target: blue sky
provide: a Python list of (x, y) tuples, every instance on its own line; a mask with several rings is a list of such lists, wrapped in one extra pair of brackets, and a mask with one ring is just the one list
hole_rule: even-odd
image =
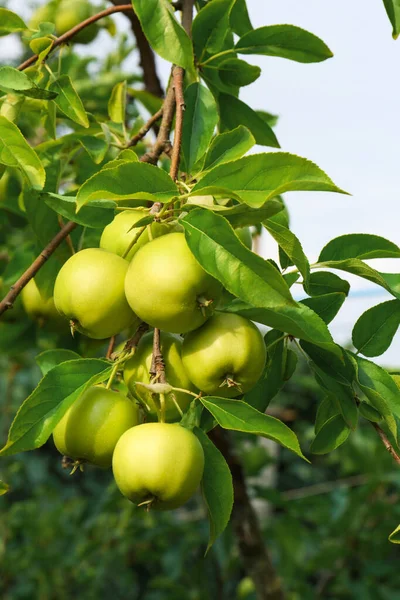
[[(254, 108), (270, 111), (280, 116), (276, 131), (282, 149), (311, 159), (327, 172), (337, 185), (350, 192), (352, 196), (313, 192), (298, 192), (285, 195), (291, 216), (291, 224), (311, 262), (316, 259), (322, 247), (332, 238), (347, 233), (359, 232), (379, 234), (400, 245), (400, 177), (399, 152), (400, 122), (398, 118), (400, 85), (399, 81), (400, 41), (392, 41), (390, 25), (381, 0), (337, 0), (330, 2), (316, 0), (246, 0), (254, 27), (270, 24), (289, 23), (303, 27), (322, 38), (334, 52), (334, 58), (322, 63), (306, 65), (276, 58), (252, 56), (245, 57), (248, 62), (262, 66), (262, 76), (252, 85), (242, 89), (241, 98)], [(346, 275), (352, 284), (353, 292), (330, 327), (337, 342), (344, 343), (349, 340), (354, 322), (368, 307), (390, 298), (388, 294), (364, 280)], [(400, 341), (395, 341), (390, 350), (376, 360), (391, 367), (400, 367)], [(398, 271), (400, 260), (370, 260), (371, 265), (382, 271)], [(18, 49), (4, 37), (0, 42), (0, 55), (3, 61)], [(261, 249), (264, 256), (276, 257), (276, 246), (265, 233)], [(107, 33), (95, 42), (97, 52), (107, 52), (113, 43)], [(170, 66), (160, 59), (158, 63), (162, 79), (166, 84)], [(27, 14), (26, 1), (13, 0), (13, 9)], [(122, 29), (129, 31), (129, 24), (121, 14), (115, 18)], [(93, 47), (80, 47), (83, 52), (91, 54)], [(259, 147), (257, 151), (271, 151)], [(136, 56), (129, 63), (137, 62)]]

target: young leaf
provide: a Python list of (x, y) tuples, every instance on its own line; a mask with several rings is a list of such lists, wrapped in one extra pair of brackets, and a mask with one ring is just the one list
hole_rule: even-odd
[(400, 300), (397, 299), (384, 302), (369, 309), (360, 316), (353, 329), (352, 336), (353, 344), (361, 354), (372, 357), (380, 355), (388, 349), (400, 324)]
[(319, 430), (311, 445), (310, 450), (313, 454), (326, 454), (334, 450), (346, 441), (351, 431), (339, 414), (330, 418)]
[(24, 22), (17, 14), (5, 8), (0, 8), (0, 37), (19, 31), (22, 31), (28, 29), (27, 25)]
[(224, 194), (236, 198), (253, 207), (260, 207), (268, 200), (284, 192), (293, 191), (326, 191), (342, 193), (346, 193), (335, 185), (325, 173), (313, 163), (303, 158), (286, 153), (276, 152), (277, 153), (258, 154), (247, 156), (235, 161), (220, 165), (208, 172), (193, 188), (191, 195), (206, 194)]
[(56, 366), (64, 362), (77, 359), (81, 359), (81, 356), (75, 352), (71, 350), (65, 349), (52, 349), (50, 350), (46, 350), (36, 356), (36, 361), (41, 371), (43, 376), (52, 369)]
[(123, 81), (116, 84), (112, 90), (110, 98), (108, 102), (108, 113), (111, 121), (118, 123), (125, 123), (126, 104), (127, 86), (127, 82)]
[(227, 163), (242, 157), (245, 153), (253, 147), (256, 142), (252, 134), (246, 127), (240, 125), (228, 132), (217, 135), (213, 140), (207, 152), (203, 167), (203, 171), (207, 171), (215, 167), (220, 164)]
[(334, 292), (301, 300), (300, 303), (303, 304), (313, 310), (324, 322), (328, 324), (332, 321), (339, 311), (346, 299), (346, 294)]
[(397, 39), (400, 33), (400, 5), (398, 0), (383, 0), (384, 5), (388, 16), (393, 28), (392, 35), (394, 39)]
[(241, 125), (250, 130), (255, 139), (257, 144), (277, 148), (281, 147), (271, 127), (248, 105), (232, 95), (221, 93), (218, 98), (221, 129), (222, 132), (232, 130)]
[(310, 278), (308, 292), (311, 296), (320, 296), (330, 294), (336, 292), (341, 292), (347, 296), (350, 289), (350, 284), (335, 274), (327, 271), (319, 271), (311, 273)]
[(5, 494), (9, 491), (9, 486), (1, 480), (0, 481), (0, 496), (1, 496)]
[(40, 99), (45, 99), (49, 100), (54, 98), (58, 95), (54, 92), (39, 88), (26, 74), (14, 68), (8, 66), (0, 67), (0, 89), (4, 89), (6, 91), (12, 91), (25, 96)]
[(222, 47), (230, 27), (229, 18), (231, 10), (235, 0), (213, 0), (200, 10), (193, 21), (192, 32), (193, 42), (196, 56), (200, 62), (205, 53), (213, 54), (219, 51)]
[(297, 237), (286, 227), (273, 219), (269, 219), (263, 222), (264, 228), (268, 231), (278, 244), (279, 246), (297, 267), (303, 277), (304, 287), (307, 292), (308, 288), (310, 273), (310, 267), (309, 262)]
[(46, 374), (32, 393), (24, 402), (19, 409), (15, 418), (10, 428), (7, 443), (0, 451), (0, 455), (7, 456), (23, 451), (31, 450), (39, 447), (46, 442), (56, 425), (71, 405), (88, 387), (105, 381), (112, 371), (108, 362), (97, 359), (81, 359), (64, 362), (55, 367)]
[(58, 94), (54, 101), (58, 108), (71, 120), (86, 128), (89, 128), (89, 120), (81, 100), (73, 85), (69, 75), (62, 75), (50, 84), (50, 89)]
[(185, 170), (190, 174), (195, 163), (203, 156), (207, 149), (213, 136), (214, 130), (218, 122), (218, 116), (217, 107), (213, 96), (207, 88), (196, 81), (185, 90), (185, 102), (186, 108), (182, 136), (182, 150), (185, 162)]
[[(398, 525), (394, 531), (388, 536), (389, 541), (395, 544), (400, 544), (400, 525)], [(400, 14), (399, 17), (400, 19)]]
[(225, 429), (244, 432), (262, 436), (272, 440), (278, 443), (292, 451), (303, 459), (307, 460), (302, 453), (296, 436), (292, 430), (279, 420), (275, 418), (260, 412), (241, 400), (207, 396), (209, 397), (200, 397), (201, 402), (217, 421), (219, 425)]
[(292, 60), (302, 63), (311, 63), (320, 62), (332, 57), (332, 53), (325, 43), (319, 38), (313, 34), (296, 26), (290, 25), (275, 25), (271, 26), (266, 26), (255, 29), (242, 36), (235, 46), (235, 50), (240, 54), (256, 54), (286, 58)]
[(119, 165), (101, 170), (86, 181), (80, 188), (77, 195), (77, 204), (78, 210), (90, 201), (98, 199), (105, 200), (119, 200), (139, 198), (152, 201), (167, 202), (179, 194), (178, 188), (167, 173), (158, 167), (145, 163), (120, 161)]
[(76, 199), (73, 197), (63, 196), (51, 193), (43, 194), (43, 198), (46, 204), (56, 212), (67, 219), (75, 222), (86, 227), (102, 229), (113, 220), (115, 215), (114, 208), (116, 204), (110, 201), (104, 200), (91, 201), (87, 206), (83, 206), (80, 211), (76, 214)]
[(330, 241), (322, 250), (317, 262), (336, 261), (351, 259), (396, 258), (400, 258), (400, 249), (397, 245), (386, 239), (377, 235), (365, 234), (346, 234), (338, 237)]
[(46, 177), (44, 168), (39, 158), (34, 149), (32, 149), (16, 125), (3, 116), (0, 116), (0, 164), (11, 167), (15, 167), (22, 171), (34, 189), (39, 190), (44, 187)]
[(209, 540), (206, 553), (225, 529), (229, 521), (233, 505), (233, 489), (232, 476), (228, 466), (223, 456), (204, 432), (200, 428), (197, 427), (193, 430), (202, 445), (205, 459), (204, 472), (201, 486), (204, 499), (207, 506), (210, 525), (210, 529)]
[(191, 42), (185, 31), (175, 18), (173, 9), (169, 0), (132, 0), (133, 8), (141, 24), (144, 33), (154, 51), (158, 53), (161, 57), (170, 62), (189, 70), (193, 70), (193, 51)]

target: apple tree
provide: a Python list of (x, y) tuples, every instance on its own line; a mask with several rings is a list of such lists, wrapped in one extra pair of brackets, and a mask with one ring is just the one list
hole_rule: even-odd
[[(299, 191), (347, 194), (315, 163), (282, 150), (273, 129), (276, 117), (240, 100), (240, 89), (261, 77), (260, 69), (247, 62), (251, 54), (278, 57), (300, 63), (298, 69), (333, 58), (331, 50), (318, 36), (293, 25), (267, 25), (254, 29), (244, 0), (132, 0), (132, 4), (115, 1), (105, 9), (83, 0), (52, 0), (38, 8), (29, 22), (8, 8), (0, 8), (0, 35), (19, 34), (26, 55), (23, 63), (0, 66), (0, 265), (1, 271), (0, 350), (14, 355), (33, 348), (43, 376), (15, 414), (0, 456), (40, 449), (51, 436), (67, 467), (84, 470), (92, 465), (111, 469), (122, 495), (145, 510), (172, 510), (185, 504), (200, 486), (209, 517), (209, 550), (232, 517), (244, 566), (261, 600), (285, 597), (247, 494), (245, 480), (229, 432), (236, 431), (273, 440), (304, 461), (332, 452), (350, 439), (362, 419), (370, 424), (371, 437), (377, 435), (399, 465), (400, 374), (390, 373), (372, 360), (389, 349), (400, 322), (400, 274), (380, 272), (364, 261), (377, 258), (400, 258), (400, 248), (390, 240), (366, 233), (343, 235), (328, 242), (312, 265), (290, 225), (283, 194)], [(276, 394), (295, 373), (301, 355), (323, 396), (316, 413), (314, 438), (308, 451), (289, 426), (270, 413)], [(328, 327), (350, 294), (346, 274), (356, 275), (385, 289), (392, 298), (364, 312), (351, 331), (353, 351), (336, 344)], [(141, 74), (128, 72), (121, 65), (133, 50), (132, 40), (121, 36), (118, 46), (103, 59), (82, 58), (74, 47), (94, 41), (102, 28), (115, 35), (114, 13), (123, 13), (130, 20), (140, 58)], [(259, 235), (270, 235), (279, 248), (279, 264), (254, 252)], [(156, 68), (155, 53), (172, 65), (167, 88), (164, 92)], [(395, 1), (383, 0), (396, 37), (400, 31), (400, 13)], [(292, 285), (303, 287), (305, 300), (294, 300)], [(275, 148), (274, 152), (255, 151), (255, 147)], [(390, 540), (398, 542), (397, 529)]]

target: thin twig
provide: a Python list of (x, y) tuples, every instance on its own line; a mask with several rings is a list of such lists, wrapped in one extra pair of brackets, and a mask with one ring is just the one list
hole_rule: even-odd
[(160, 336), (160, 329), (156, 328), (155, 327), (153, 337), (153, 349), (152, 362), (150, 370), (150, 375), (157, 378), (157, 383), (166, 383), (165, 368), (165, 364), (163, 358), (161, 349)]
[[(83, 21), (56, 39), (54, 41), (50, 51), (51, 52), (56, 48), (64, 43), (68, 42), (71, 39), (78, 33), (95, 22), (111, 14), (120, 12), (133, 11), (132, 4), (120, 4), (122, 5), (110, 7), (98, 13)], [(39, 57), (38, 55), (33, 55), (17, 67), (18, 70), (23, 71), (37, 61)]]
[(141, 128), (136, 135), (133, 136), (127, 145), (128, 148), (136, 145), (139, 141), (143, 139), (152, 127), (161, 117), (163, 113), (163, 107), (161, 107)]
[(134, 335), (125, 343), (124, 350), (126, 352), (135, 348), (136, 348), (139, 343), (140, 340), (144, 334), (148, 331), (149, 327), (150, 326), (146, 323), (142, 322), (139, 326)]
[(115, 336), (112, 336), (110, 339), (106, 355), (106, 359), (110, 359), (114, 349), (115, 341)]
[(392, 456), (396, 463), (400, 465), (400, 457), (399, 455), (395, 450), (384, 432), (381, 428), (377, 423), (371, 422), (371, 424), (377, 432), (383, 443), (386, 449), (390, 454)]
[(172, 70), (172, 84), (174, 91), (176, 110), (176, 116), (174, 140), (171, 157), (170, 174), (171, 178), (175, 181), (178, 175), (179, 169), (180, 156), (182, 139), (183, 121), (185, 106), (183, 91), (183, 84), (184, 70), (180, 67), (174, 66)]
[(168, 89), (166, 97), (163, 104), (163, 113), (159, 132), (155, 143), (151, 151), (144, 154), (140, 159), (140, 161), (152, 164), (156, 164), (159, 158), (163, 152), (166, 145), (169, 141), (169, 137), (172, 125), (172, 123), (175, 111), (175, 93), (172, 85), (170, 85)]
[(32, 264), (17, 281), (16, 283), (11, 286), (10, 290), (0, 303), (0, 315), (12, 307), (15, 300), (21, 291), (36, 274), (63, 241), (77, 225), (76, 223), (69, 221), (57, 234), (42, 251)]

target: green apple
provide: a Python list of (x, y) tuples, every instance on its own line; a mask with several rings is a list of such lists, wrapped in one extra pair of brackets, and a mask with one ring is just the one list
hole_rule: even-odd
[(220, 312), (215, 314), (200, 328), (188, 334), (184, 339), (182, 351), (183, 364), (190, 379), (199, 389), (208, 395), (213, 395), (233, 398), (249, 391), (258, 381), (263, 371), (266, 359), (266, 352), (263, 338), (257, 327), (250, 321), (238, 315)]
[[(138, 398), (151, 420), (157, 420), (159, 406), (154, 397), (147, 389), (139, 385), (135, 385), (135, 381), (150, 384), (150, 377), (149, 372), (151, 367), (153, 346), (153, 332), (149, 332), (141, 339), (133, 357), (125, 363), (124, 372), (124, 379), (131, 393)], [(196, 391), (195, 387), (189, 379), (183, 367), (181, 354), (182, 350), (182, 338), (165, 332), (161, 332), (160, 342), (165, 368), (166, 380), (171, 386)], [(173, 421), (181, 418), (171, 393), (166, 395), (166, 410), (165, 417), (167, 421)], [(181, 392), (173, 392), (174, 399), (184, 413), (193, 398), (188, 394)]]
[(177, 508), (187, 502), (197, 489), (202, 478), (204, 467), (204, 453), (200, 442), (193, 433), (177, 424), (159, 423), (146, 423), (130, 429), (123, 434), (116, 445), (113, 457), (113, 471), (115, 480), (122, 494), (136, 504), (145, 504), (157, 509), (166, 510)]
[(89, 337), (97, 339), (104, 339), (115, 335), (133, 324), (135, 317), (127, 302), (124, 292), (124, 281), (129, 264), (125, 259), (99, 248), (90, 248), (82, 250), (70, 257), (60, 270), (56, 279), (54, 290), (54, 300), (57, 311), (71, 321), (71, 326)]
[[(124, 258), (130, 261), (135, 254), (142, 246), (150, 241), (149, 232), (147, 227), (138, 238), (141, 228), (133, 226), (138, 222), (148, 216), (150, 212), (143, 210), (138, 210), (129, 210), (120, 212), (109, 225), (107, 225), (103, 231), (100, 241), (100, 247), (121, 256), (125, 255), (124, 254), (137, 237), (137, 241), (132, 246), (127, 254)], [(173, 226), (163, 223), (154, 222), (150, 225), (152, 238), (156, 238), (169, 232)]]
[[(83, 0), (62, 0), (57, 10), (55, 18), (56, 31), (59, 36), (65, 33), (83, 21), (91, 17), (95, 12), (90, 2)], [(97, 23), (94, 23), (84, 29), (73, 37), (73, 42), (84, 44), (87, 44), (94, 40), (99, 30)]]
[(137, 405), (119, 392), (112, 391), (100, 386), (95, 386), (87, 389), (72, 405), (54, 429), (53, 434), (54, 443), (60, 453), (78, 461), (83, 461), (104, 468), (110, 467), (112, 463), (112, 455), (116, 444), (123, 433), (139, 423), (139, 413)]
[(48, 321), (59, 322), (62, 320), (55, 306), (53, 297), (44, 299), (41, 294), (34, 279), (31, 279), (21, 292), (22, 303), (25, 311), (31, 318), (43, 323)]
[(144, 321), (153, 327), (172, 333), (185, 333), (201, 326), (213, 312), (213, 304), (218, 301), (222, 288), (221, 284), (203, 270), (190, 251), (183, 233), (172, 233), (156, 239), (142, 247), (135, 255), (130, 263), (125, 282), (125, 293), (132, 310)]

